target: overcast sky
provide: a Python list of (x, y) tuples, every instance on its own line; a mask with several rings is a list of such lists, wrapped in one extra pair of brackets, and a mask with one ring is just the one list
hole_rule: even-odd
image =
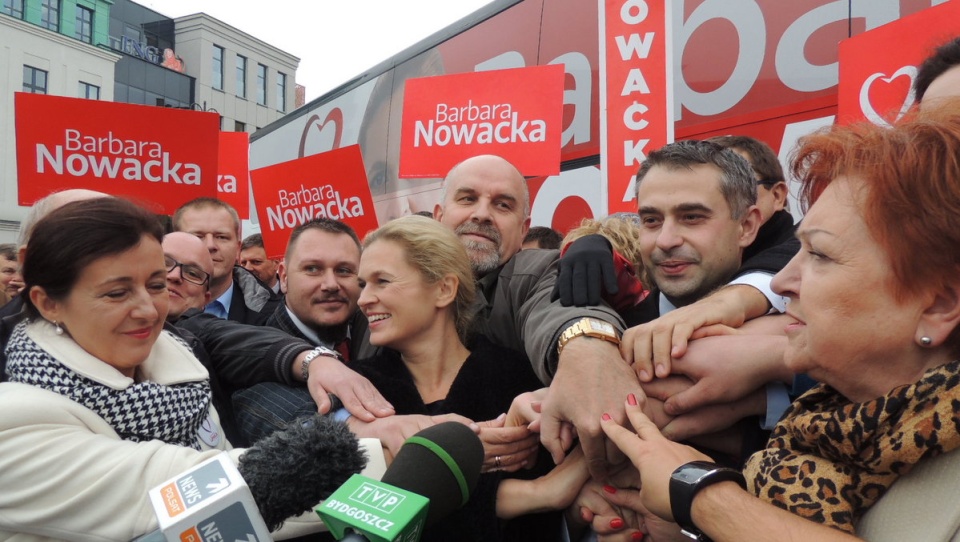
[(308, 102), (385, 59), (484, 6), (489, 0), (178, 0), (136, 0), (142, 4), (172, 18), (199, 12), (203, 12), (300, 58), (296, 82), (306, 86)]

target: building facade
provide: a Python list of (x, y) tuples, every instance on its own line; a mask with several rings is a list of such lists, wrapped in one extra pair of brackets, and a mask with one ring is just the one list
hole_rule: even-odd
[(31, 92), (73, 97), (113, 100), (115, 66), (122, 56), (107, 49), (107, 31), (111, 2), (106, 0), (3, 0), (0, 9), (0, 243), (15, 242), (17, 230), (27, 208), (17, 204), (17, 183), (14, 110), (14, 92)]
[(196, 101), (208, 110), (216, 110), (221, 116), (221, 129), (225, 131), (241, 131), (252, 132), (282, 117), (296, 107), (296, 72), (299, 62), (298, 58), (203, 13), (175, 18), (177, 53), (185, 59), (185, 73), (196, 78)]
[(221, 130), (253, 132), (296, 108), (296, 72), (300, 59), (203, 13), (173, 19), (129, 0), (0, 0), (0, 243), (16, 242), (17, 229), (28, 208), (18, 204), (14, 102), (14, 92), (28, 92), (156, 106), (214, 110), (221, 115)]

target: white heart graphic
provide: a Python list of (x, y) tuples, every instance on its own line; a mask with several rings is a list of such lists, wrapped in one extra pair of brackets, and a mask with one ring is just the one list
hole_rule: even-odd
[(869, 100), (869, 94), (870, 86), (878, 79), (888, 83), (901, 76), (907, 76), (910, 80), (910, 89), (905, 97), (903, 102), (894, 122), (900, 119), (910, 108), (914, 102), (914, 94), (913, 85), (917, 72), (916, 66), (908, 65), (900, 68), (889, 77), (885, 77), (884, 73), (874, 73), (866, 79), (861, 87), (859, 95), (859, 101), (861, 110), (866, 118), (873, 123), (882, 126), (890, 126), (891, 124), (879, 114), (875, 110)]

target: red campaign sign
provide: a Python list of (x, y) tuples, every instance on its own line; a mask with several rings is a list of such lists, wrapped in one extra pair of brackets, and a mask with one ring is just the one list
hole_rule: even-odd
[(233, 206), (241, 219), (249, 219), (249, 134), (245, 132), (221, 132), (219, 138), (219, 150), (217, 186), (217, 198)]
[(960, 30), (960, 2), (954, 1), (935, 6), (842, 41), (839, 47), (838, 123), (844, 124), (865, 120), (881, 125), (890, 125), (904, 115), (914, 103), (912, 88), (917, 72), (917, 66), (938, 46), (956, 37)]
[(608, 212), (637, 212), (633, 179), (647, 153), (673, 141), (672, 73), (668, 45), (670, 41), (668, 16), (672, 9), (670, 0), (647, 3), (630, 0), (606, 0), (603, 4), (604, 32), (603, 57), (601, 61), (602, 76), (606, 82), (605, 106), (600, 107), (608, 112), (601, 122), (606, 124), (602, 131), (606, 139), (601, 149), (601, 168), (607, 181)]
[(282, 258), (290, 233), (296, 227), (314, 218), (327, 218), (341, 221), (351, 226), (362, 239), (366, 233), (378, 227), (376, 215), (359, 146), (354, 145), (250, 171), (256, 209), (268, 258)]
[(564, 69), (561, 64), (411, 79), (406, 82), (402, 120), (399, 178), (443, 178), (453, 166), (469, 157), (484, 154), (496, 154), (510, 161), (526, 176), (559, 174), (560, 165), (564, 78)]
[(83, 188), (131, 198), (153, 207), (156, 212), (171, 214), (182, 204), (198, 197), (216, 197), (219, 118), (217, 114), (185, 110), (25, 93), (15, 93), (15, 115), (19, 205), (28, 206), (53, 192), (66, 189)]

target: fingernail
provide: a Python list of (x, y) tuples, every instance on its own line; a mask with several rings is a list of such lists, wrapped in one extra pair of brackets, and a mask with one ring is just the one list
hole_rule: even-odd
[(662, 377), (668, 376), (665, 368), (662, 364), (658, 364), (655, 370), (656, 374)]
[(580, 513), (581, 518), (585, 521), (589, 523), (591, 520), (586, 509), (585, 508), (581, 508)]
[(606, 421), (610, 421), (612, 419), (610, 415), (608, 413), (604, 413), (602, 416), (602, 420)]
[(637, 406), (638, 404), (637, 399), (634, 393), (630, 393), (629, 395), (628, 393), (627, 401), (629, 405), (633, 406)]
[(623, 527), (624, 523), (622, 519), (618, 518), (613, 518), (615, 519), (610, 520), (609, 524), (612, 529), (620, 529)]
[(506, 413), (502, 413), (495, 419), (498, 421), (502, 420), (506, 418)]
[(607, 493), (614, 494), (618, 491), (617, 490), (616, 488), (610, 485), (604, 485), (603, 488)]
[(641, 531), (637, 531), (631, 534), (631, 539), (634, 540), (639, 541), (643, 539), (644, 535)]
[(647, 371), (643, 370), (639, 372), (638, 378), (642, 381), (648, 381), (649, 379), (649, 375)]

